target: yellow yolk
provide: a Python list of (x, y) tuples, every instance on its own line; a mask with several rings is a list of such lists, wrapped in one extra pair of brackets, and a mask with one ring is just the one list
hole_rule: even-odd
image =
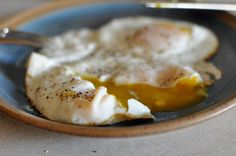
[(207, 95), (206, 89), (203, 84), (198, 82), (197, 78), (193, 76), (192, 78), (184, 78), (179, 81), (174, 87), (170, 88), (159, 88), (144, 84), (138, 84), (120, 85), (118, 86), (112, 82), (109, 81), (105, 82), (101, 82), (97, 79), (92, 77), (87, 77), (87, 75), (84, 79), (88, 80), (94, 83), (95, 87), (104, 86), (107, 88), (109, 93), (114, 95), (119, 101), (123, 106), (127, 107), (127, 99), (134, 98), (141, 102), (150, 108), (152, 112), (171, 111), (183, 108), (197, 103), (204, 99)]

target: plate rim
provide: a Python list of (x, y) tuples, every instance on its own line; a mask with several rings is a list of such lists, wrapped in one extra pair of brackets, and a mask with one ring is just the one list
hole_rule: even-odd
[[(33, 126), (53, 131), (70, 134), (83, 136), (102, 137), (117, 137), (138, 136), (150, 134), (154, 134), (171, 131), (189, 126), (204, 121), (224, 112), (236, 106), (236, 95), (235, 95), (215, 105), (198, 112), (175, 119), (158, 123), (154, 123), (149, 125), (140, 125), (128, 127), (94, 127), (84, 126), (62, 123), (38, 117), (33, 115), (17, 109), (9, 105), (0, 97), (0, 111), (12, 118)], [(17, 15), (11, 17), (7, 20), (0, 23), (0, 28), (8, 27), (15, 28), (20, 25), (33, 19), (41, 16), (50, 12), (62, 9), (68, 8), (74, 5), (87, 5), (93, 3), (98, 3), (109, 2), (106, 0), (87, 0), (86, 2), (81, 0), (69, 0), (65, 1), (50, 2), (38, 7), (22, 12)], [(225, 12), (217, 16), (226, 23), (235, 28), (236, 28), (236, 18), (228, 13)], [(118, 3), (114, 2), (108, 1), (111, 3)]]

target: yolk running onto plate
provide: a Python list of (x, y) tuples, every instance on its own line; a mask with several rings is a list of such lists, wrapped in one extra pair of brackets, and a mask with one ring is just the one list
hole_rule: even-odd
[(179, 81), (174, 87), (170, 88), (159, 88), (144, 84), (140, 84), (120, 85), (118, 86), (112, 82), (108, 81), (109, 82), (100, 82), (98, 79), (86, 76), (84, 79), (91, 81), (97, 87), (101, 86), (105, 86), (110, 94), (113, 94), (120, 102), (123, 106), (127, 106), (127, 99), (134, 98), (141, 102), (150, 108), (152, 112), (169, 111), (177, 110), (197, 103), (203, 100), (207, 95), (206, 89), (203, 84), (199, 83), (196, 78), (192, 77), (193, 78), (185, 78)]

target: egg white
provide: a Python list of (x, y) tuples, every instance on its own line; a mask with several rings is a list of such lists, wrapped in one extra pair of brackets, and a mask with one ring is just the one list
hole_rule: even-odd
[(26, 92), (34, 107), (46, 117), (49, 119), (62, 122), (69, 123), (84, 125), (101, 125), (114, 123), (126, 120), (130, 120), (140, 118), (147, 119), (154, 119), (150, 112), (149, 108), (141, 103), (134, 99), (129, 99), (127, 102), (129, 107), (122, 107), (113, 95), (107, 93), (107, 89), (105, 87), (101, 86), (97, 88), (94, 87), (93, 83), (74, 76), (72, 71), (68, 69), (63, 67), (54, 61), (47, 58), (47, 57), (34, 53), (33, 53), (29, 60), (28, 67), (26, 75)]
[[(99, 30), (99, 40), (103, 47), (110, 49), (114, 49), (114, 47), (123, 47), (122, 50), (130, 50), (134, 52), (135, 48), (129, 49), (126, 38), (125, 38), (130, 31), (134, 31), (141, 28), (152, 25), (159, 24), (166, 24), (171, 25), (175, 27), (180, 27), (184, 28), (189, 31), (189, 36), (183, 37), (179, 40), (176, 40), (176, 44), (181, 46), (178, 46), (174, 49), (168, 49), (160, 54), (156, 51), (151, 51), (151, 52), (146, 49), (142, 50), (143, 57), (146, 54), (151, 53), (154, 60), (160, 61), (164, 61), (173, 62), (179, 64), (193, 64), (200, 61), (205, 59), (212, 55), (216, 50), (218, 46), (218, 40), (215, 34), (209, 29), (203, 26), (196, 24), (188, 22), (158, 18), (146, 17), (129, 17), (125, 18), (121, 18), (115, 19), (110, 22), (104, 26)], [(139, 47), (138, 45), (135, 46)], [(175, 36), (175, 34), (172, 35)]]

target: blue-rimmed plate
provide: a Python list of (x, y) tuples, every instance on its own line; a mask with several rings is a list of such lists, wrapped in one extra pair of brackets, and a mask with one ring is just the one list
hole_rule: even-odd
[(154, 113), (158, 121), (149, 121), (139, 120), (117, 124), (109, 126), (97, 127), (90, 127), (66, 124), (48, 120), (40, 116), (38, 112), (31, 108), (25, 94), (24, 82), (25, 72), (25, 63), (29, 55), (34, 49), (28, 47), (12, 45), (6, 45), (0, 44), (0, 110), (12, 117), (35, 126), (55, 131), (73, 134), (92, 136), (128, 136), (139, 135), (162, 132), (182, 127), (205, 120), (222, 112), (234, 106), (236, 101), (235, 95), (236, 91), (236, 71), (234, 70), (236, 66), (236, 30), (236, 19), (232, 16), (225, 12), (214, 11), (188, 10), (149, 9), (138, 3), (94, 3), (95, 1), (86, 2), (74, 1), (63, 1), (47, 5), (18, 15), (2, 24), (1, 27), (7, 26), (22, 30), (50, 36), (58, 34), (71, 29), (78, 29), (84, 27), (97, 28), (110, 20), (117, 17), (144, 15), (150, 16), (161, 17), (190, 21), (207, 27), (214, 31), (218, 37), (220, 42), (220, 46), (219, 51), (212, 59), (215, 65), (219, 67), (223, 72), (223, 77), (209, 88), (209, 97), (202, 102), (193, 106), (174, 112), (170, 112)]

